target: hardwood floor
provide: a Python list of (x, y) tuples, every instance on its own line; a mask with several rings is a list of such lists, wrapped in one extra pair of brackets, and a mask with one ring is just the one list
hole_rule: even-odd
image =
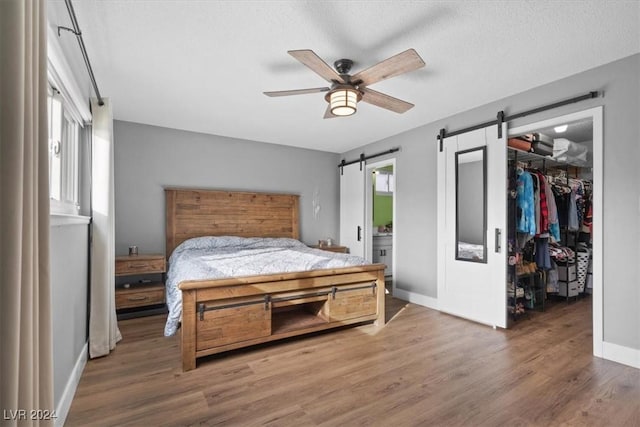
[(182, 373), (178, 337), (162, 337), (164, 315), (121, 321), (119, 325), (124, 338), (109, 357), (88, 361), (65, 425), (249, 425), (342, 426), (361, 425), (400, 426), (411, 425), (536, 426), (541, 425), (640, 426), (640, 370), (592, 357), (592, 337), (590, 325), (591, 300), (583, 299), (571, 304), (554, 304), (544, 313), (536, 313), (509, 330), (497, 330), (388, 297), (389, 322), (377, 333), (368, 325), (258, 346), (204, 359), (195, 370)]

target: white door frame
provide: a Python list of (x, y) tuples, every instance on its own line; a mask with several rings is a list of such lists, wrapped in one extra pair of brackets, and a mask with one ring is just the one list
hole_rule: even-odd
[[(395, 185), (394, 191), (392, 195), (392, 222), (393, 226), (392, 241), (392, 264), (394, 271), (397, 271), (396, 256), (397, 251), (396, 238), (398, 223), (396, 219), (396, 194), (398, 187), (397, 171), (395, 158), (391, 158), (366, 165), (365, 182), (365, 230), (364, 234), (365, 238), (365, 257), (368, 261), (372, 262), (373, 249), (372, 245), (373, 239), (373, 223), (372, 219), (373, 213), (373, 181), (372, 176), (373, 170), (387, 166), (392, 166), (394, 175)], [(392, 273), (392, 292), (396, 293), (396, 275)]]
[(509, 135), (521, 134), (573, 121), (591, 118), (593, 123), (593, 183), (594, 187), (593, 198), (593, 231), (592, 235), (593, 241), (593, 279), (592, 300), (593, 310), (593, 355), (603, 358), (603, 348), (604, 344), (603, 333), (603, 189), (603, 106), (597, 107), (521, 126), (508, 130)]

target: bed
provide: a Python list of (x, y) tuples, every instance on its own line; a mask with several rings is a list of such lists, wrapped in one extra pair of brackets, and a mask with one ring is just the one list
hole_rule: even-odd
[[(194, 369), (198, 358), (230, 350), (275, 340), (348, 325), (372, 322), (380, 327), (384, 325), (384, 264), (368, 264), (358, 257), (309, 248), (300, 242), (298, 220), (299, 200), (297, 195), (285, 194), (167, 188), (166, 193), (166, 251), (169, 261), (167, 280), (167, 299), (170, 310), (164, 335), (175, 333), (180, 322), (182, 365), (184, 371)], [(257, 253), (262, 256), (261, 260), (246, 262), (243, 258)], [(267, 269), (243, 270), (241, 265), (261, 265)]]
[(458, 259), (475, 260), (484, 260), (484, 244), (476, 244), (459, 241), (458, 244), (458, 252), (457, 257)]

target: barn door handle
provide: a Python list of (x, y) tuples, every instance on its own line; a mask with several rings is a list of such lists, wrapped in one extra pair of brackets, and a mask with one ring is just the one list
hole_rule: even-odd
[(501, 229), (497, 228), (495, 228), (495, 251), (496, 253), (500, 253), (501, 251), (501, 244), (500, 246), (501, 238)]
[(361, 226), (357, 226), (357, 241), (361, 241), (362, 236), (361, 235), (362, 230)]

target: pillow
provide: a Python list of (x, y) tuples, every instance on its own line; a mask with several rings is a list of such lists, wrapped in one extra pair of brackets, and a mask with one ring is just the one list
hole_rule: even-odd
[(185, 251), (194, 249), (201, 250), (224, 248), (238, 248), (251, 249), (281, 247), (283, 248), (300, 247), (306, 247), (303, 243), (298, 240), (290, 238), (270, 238), (250, 237), (228, 236), (205, 236), (188, 239), (181, 243), (174, 251), (171, 258)]

